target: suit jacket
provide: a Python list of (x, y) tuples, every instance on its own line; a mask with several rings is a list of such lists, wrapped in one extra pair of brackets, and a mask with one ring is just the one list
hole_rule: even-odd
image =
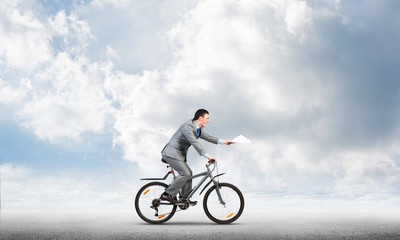
[[(167, 144), (162, 151), (162, 155), (171, 158), (179, 160), (186, 161), (186, 157), (188, 150), (188, 148), (192, 145), (199, 154), (202, 155), (206, 153), (205, 149), (201, 145), (196, 137), (197, 135), (197, 127), (195, 121), (189, 120), (180, 126), (180, 127), (171, 138)], [(202, 127), (200, 137), (201, 138), (209, 142), (216, 144), (218, 143), (218, 138), (212, 136), (203, 131)]]

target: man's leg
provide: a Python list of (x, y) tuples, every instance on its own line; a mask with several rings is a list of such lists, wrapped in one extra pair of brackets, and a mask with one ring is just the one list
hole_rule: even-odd
[(192, 188), (192, 182), (191, 175), (192, 177), (192, 172), (187, 163), (183, 161), (170, 158), (163, 156), (165, 157), (163, 157), (170, 166), (179, 174), (166, 190), (165, 192), (171, 195), (172, 196), (176, 196), (176, 195), (182, 188), (182, 197), (186, 198), (189, 194)]

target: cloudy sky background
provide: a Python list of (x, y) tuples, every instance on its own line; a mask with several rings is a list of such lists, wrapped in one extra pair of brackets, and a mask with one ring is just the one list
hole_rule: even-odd
[[(208, 133), (226, 139), (242, 134), (251, 139), (253, 144), (228, 146), (204, 144), (210, 155), (218, 157), (220, 172), (229, 172), (220, 180), (231, 182), (240, 187), (246, 196), (248, 206), (262, 206), (266, 208), (306, 207), (339, 208), (400, 208), (400, 70), (398, 66), (400, 53), (400, 1), (283, 0), (245, 1), (232, 0), (210, 1), (153, 0), (139, 1), (117, 0), (68, 1), (3, 0), (0, 6), (0, 117), (1, 205), (3, 209), (60, 208), (131, 208), (135, 193), (142, 183), (138, 178), (162, 176), (166, 170), (160, 159), (160, 151), (180, 124), (189, 119), (198, 108), (208, 108), (211, 120), (206, 129)], [(205, 161), (191, 149), (190, 162), (194, 172), (203, 172)]]

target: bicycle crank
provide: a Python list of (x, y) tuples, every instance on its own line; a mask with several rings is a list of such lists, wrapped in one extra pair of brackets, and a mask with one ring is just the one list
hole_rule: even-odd
[(181, 210), (185, 210), (189, 208), (190, 205), (188, 201), (186, 200), (181, 200), (181, 201), (177, 203), (177, 205)]

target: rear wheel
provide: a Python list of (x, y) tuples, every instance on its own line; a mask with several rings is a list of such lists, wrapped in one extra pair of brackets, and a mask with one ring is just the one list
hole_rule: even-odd
[(208, 190), (204, 196), (203, 205), (204, 210), (207, 216), (213, 221), (220, 224), (228, 224), (233, 222), (239, 218), (243, 211), (244, 207), (244, 199), (242, 194), (239, 189), (235, 186), (231, 184), (227, 183), (219, 183), (219, 191), (221, 195), (222, 199), (225, 204), (222, 204), (219, 199), (216, 186), (215, 185)]
[(164, 201), (160, 201), (160, 196), (165, 190), (168, 186), (167, 184), (160, 182), (152, 182), (143, 186), (138, 192), (135, 199), (135, 207), (136, 211), (140, 218), (149, 223), (154, 224), (158, 224), (163, 223), (167, 221), (175, 214), (177, 206)]

